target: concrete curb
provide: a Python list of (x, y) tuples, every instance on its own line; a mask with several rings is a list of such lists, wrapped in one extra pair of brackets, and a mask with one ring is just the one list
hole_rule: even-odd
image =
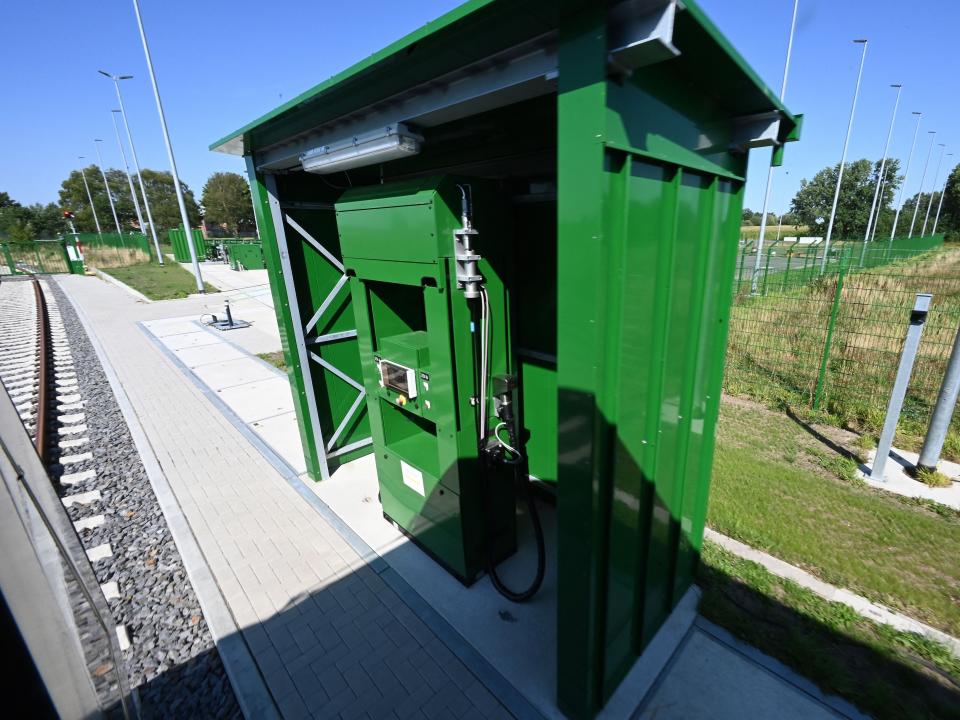
[(248, 647), (239, 630), (163, 471), (136, 413), (89, 320), (82, 309), (74, 300), (62, 283), (61, 288), (76, 312), (103, 369), (142, 461), (147, 475), (170, 530), (209, 627), (227, 674), (244, 716), (249, 719), (279, 720), (280, 714)]
[(711, 529), (707, 527), (704, 537), (739, 557), (758, 563), (774, 575), (794, 582), (828, 601), (842, 603), (864, 617), (874, 622), (892, 627), (898, 630), (915, 633), (947, 647), (955, 657), (960, 658), (960, 640), (946, 633), (847, 590), (822, 581), (811, 574), (779, 559)]
[[(93, 267), (93, 272), (95, 276), (102, 280), (120, 288), (140, 301), (148, 303), (155, 302), (138, 291), (107, 273)], [(86, 329), (88, 323), (83, 321)], [(89, 336), (89, 328), (87, 328)]]

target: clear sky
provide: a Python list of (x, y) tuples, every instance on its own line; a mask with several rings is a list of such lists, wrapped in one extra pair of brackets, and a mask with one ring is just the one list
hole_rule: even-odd
[[(350, 3), (234, 0), (140, 0), (181, 177), (198, 195), (208, 175), (218, 170), (244, 172), (240, 159), (207, 151), (210, 143), (456, 5), (456, 0), (354, 0)], [(789, 108), (806, 115), (802, 142), (788, 148), (785, 165), (776, 174), (771, 210), (785, 210), (801, 179), (839, 160), (860, 56), (851, 39), (865, 36), (870, 42), (848, 159), (881, 156), (895, 96), (889, 83), (905, 84), (890, 154), (906, 159), (913, 131), (912, 109), (925, 112), (908, 190), (915, 193), (928, 146), (926, 130), (938, 130), (937, 141), (960, 147), (955, 119), (960, 111), (960, 54), (953, 45), (960, 22), (960, 3), (950, 0), (802, 0), (786, 101)], [(97, 68), (137, 76), (123, 84), (125, 101), (142, 167), (169, 169), (130, 0), (7, 2), (0, 12), (5, 33), (0, 48), (0, 65), (6, 68), (0, 124), (0, 187), (22, 203), (55, 201), (60, 183), (79, 164), (78, 155), (94, 158), (93, 137), (102, 137), (105, 166), (122, 167), (109, 111), (116, 105), (112, 82), (97, 74)], [(700, 0), (701, 6), (772, 88), (779, 92), (793, 0)], [(745, 205), (758, 210), (761, 205), (769, 150), (753, 151)], [(930, 187), (935, 162), (931, 162), (925, 189)]]

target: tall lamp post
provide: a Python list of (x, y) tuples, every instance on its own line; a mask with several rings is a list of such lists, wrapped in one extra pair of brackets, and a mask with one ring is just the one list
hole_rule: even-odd
[(198, 293), (204, 293), (204, 287), (195, 246), (193, 240), (188, 216), (167, 126), (160, 95), (142, 19), (138, 0), (132, 0), (147, 65), (156, 102), (171, 170), (174, 185), (187, 245), (189, 249)]
[(921, 236), (925, 236), (928, 222), (933, 203), (933, 195), (936, 189), (939, 177), (939, 173), (942, 163), (945, 151), (946, 144), (938, 144), (942, 148), (940, 157), (938, 161), (931, 189), (931, 196), (928, 202), (928, 206), (925, 215), (924, 222), (922, 227)]
[(884, 176), (888, 153), (893, 131), (900, 98), (902, 90), (902, 84), (891, 84), (890, 88), (897, 88), (896, 98), (890, 125), (883, 153), (880, 170), (878, 176), (865, 235), (864, 238), (864, 250), (866, 242), (870, 242), (872, 227), (877, 220), (879, 215), (878, 200), (880, 196), (880, 191)]
[(135, 190), (126, 155), (120, 135), (116, 117), (120, 110), (112, 110), (111, 115), (114, 126), (117, 141), (126, 174), (138, 221), (138, 224), (142, 231), (144, 227), (143, 217), (141, 212), (138, 198)]
[[(148, 198), (145, 188), (140, 167), (124, 105), (119, 83), (122, 80), (134, 79), (132, 75), (114, 75), (98, 69), (98, 72), (114, 81), (121, 116), (124, 124), (128, 142), (137, 176), (147, 218), (158, 259), (160, 265), (164, 264)], [(141, 219), (141, 228), (144, 226)]]
[[(931, 234), (935, 236), (945, 193), (945, 191), (950, 175), (949, 171), (945, 177), (941, 192), (941, 196), (938, 204), (938, 208), (932, 230)], [(948, 153), (945, 157), (951, 157), (954, 153)]]
[(912, 114), (916, 116), (917, 120), (908, 160), (904, 177), (898, 193), (897, 208), (891, 232), (890, 238), (891, 244), (894, 238), (903, 203), (902, 203), (904, 191), (909, 175), (917, 139), (922, 113), (914, 110)]
[(95, 148), (98, 160), (99, 167), (106, 190), (110, 206), (117, 232), (120, 237), (122, 244), (122, 233), (112, 196), (103, 165), (102, 158), (98, 144), (104, 141), (101, 139), (94, 139)]
[[(771, 156), (771, 162), (768, 169), (768, 175), (761, 216), (761, 221), (754, 269), (751, 284), (751, 292), (756, 294), (760, 270), (767, 220), (767, 212), (774, 171), (773, 156)], [(794, 0), (794, 4), (785, 63), (780, 95), (780, 102), (784, 100), (792, 52), (799, 0)]]
[[(90, 205), (98, 235), (102, 239), (102, 234), (94, 203), (85, 174), (85, 169), (81, 165), (81, 174)], [(85, 160), (85, 156), (78, 156), (78, 159)]]
[(909, 231), (907, 236), (912, 238), (919, 207), (922, 200), (922, 192), (926, 174), (934, 146), (936, 135), (936, 131), (928, 131), (931, 141), (921, 178), (920, 184)]
[(830, 245), (842, 181), (846, 157), (854, 119), (868, 43), (867, 39), (857, 39), (852, 42), (863, 46), (855, 90), (853, 97), (849, 120), (842, 153), (834, 196), (824, 244), (824, 253), (821, 266), (821, 274), (825, 272), (829, 256)]

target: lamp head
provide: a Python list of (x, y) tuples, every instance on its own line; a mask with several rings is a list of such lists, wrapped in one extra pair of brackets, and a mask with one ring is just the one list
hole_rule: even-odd
[(854, 38), (853, 43), (858, 44), (865, 44), (869, 41), (866, 39), (855, 39)]

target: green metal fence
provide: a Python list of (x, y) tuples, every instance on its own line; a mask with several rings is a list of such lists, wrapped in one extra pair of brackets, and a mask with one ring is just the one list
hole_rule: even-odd
[[(190, 248), (187, 243), (184, 230), (181, 228), (173, 228), (168, 231), (168, 238), (171, 244), (175, 260), (180, 263), (184, 263), (191, 262)], [(193, 229), (191, 233), (195, 251), (197, 255), (198, 260), (202, 261), (207, 258), (208, 250), (207, 242), (204, 238), (201, 230)]]
[(0, 274), (7, 275), (69, 273), (71, 268), (64, 241), (60, 240), (41, 240), (29, 242), (14, 242), (0, 244)]
[[(934, 404), (960, 318), (960, 249), (943, 249), (941, 237), (874, 243), (864, 248), (862, 243), (840, 243), (821, 274), (822, 250), (805, 249), (775, 267), (764, 266), (754, 293), (750, 268), (741, 281), (738, 262), (734, 306), (732, 310), (724, 388), (728, 393), (749, 396), (775, 403), (801, 404), (824, 411), (866, 432), (877, 432), (882, 422), (915, 294), (932, 292), (933, 301), (901, 421), (901, 443), (921, 437)], [(955, 452), (960, 452), (960, 434), (953, 434), (958, 440)]]

